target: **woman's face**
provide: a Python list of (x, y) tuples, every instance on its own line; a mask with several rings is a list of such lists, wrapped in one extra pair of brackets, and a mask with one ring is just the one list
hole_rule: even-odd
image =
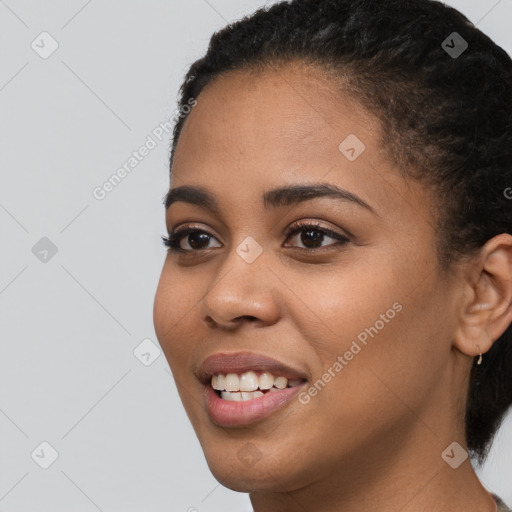
[[(404, 179), (386, 158), (385, 148), (379, 147), (380, 124), (348, 96), (335, 91), (333, 83), (314, 69), (289, 66), (255, 75), (240, 71), (222, 76), (203, 91), (185, 123), (175, 154), (171, 190), (195, 186), (209, 195), (209, 203), (177, 195), (165, 213), (168, 231), (193, 226), (200, 234), (184, 235), (178, 243), (183, 252), (170, 252), (166, 257), (154, 303), (155, 330), (170, 365), (182, 400), (214, 476), (226, 486), (240, 491), (296, 489), (321, 479), (380, 470), (378, 460), (392, 462), (407, 443), (409, 457), (438, 457), (453, 439), (453, 423), (447, 428), (444, 420), (458, 418), (463, 380), (460, 362), (451, 342), (461, 286), (437, 267), (436, 236), (432, 195), (417, 183)], [(236, 374), (248, 386), (268, 387), (269, 373), (282, 378), (273, 380), (275, 390), (243, 395), (243, 402), (236, 401), (237, 377), (216, 378), (217, 386), (234, 390), (221, 399), (206, 381), (213, 374)], [(286, 193), (287, 187), (314, 187), (309, 194)], [(324, 185), (342, 190), (338, 195), (325, 193)], [(220, 359), (202, 368), (205, 359), (218, 354)], [(277, 360), (274, 366), (259, 355)], [(294, 228), (299, 221), (310, 227)]]

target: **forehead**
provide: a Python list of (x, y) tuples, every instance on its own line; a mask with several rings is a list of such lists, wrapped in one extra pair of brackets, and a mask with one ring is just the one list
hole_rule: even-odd
[[(252, 70), (231, 72), (217, 78), (204, 89), (197, 99), (198, 103), (185, 122), (178, 144), (182, 143), (194, 148), (201, 144), (202, 152), (214, 152), (218, 158), (232, 158), (237, 151), (242, 159), (250, 156), (253, 161), (265, 160), (268, 155), (288, 162), (288, 166), (293, 162), (301, 163), (304, 154), (324, 153), (327, 148), (334, 154), (346, 134), (357, 133), (368, 142), (377, 136), (376, 130), (368, 132), (368, 127), (376, 125), (375, 119), (358, 105), (356, 101), (336, 89), (336, 84), (328, 75), (308, 66), (290, 64), (258, 71)], [(201, 154), (196, 152), (186, 156), (201, 158)]]
[[(356, 134), (366, 147), (374, 145), (377, 139), (376, 120), (353, 100), (337, 91), (335, 83), (315, 69), (307, 66), (289, 65), (258, 71), (251, 70), (231, 72), (217, 78), (204, 89), (197, 99), (197, 104), (188, 115), (179, 138), (173, 164), (173, 173), (194, 173), (219, 167), (226, 170), (235, 167), (241, 172), (249, 167), (262, 175), (267, 171), (284, 177), (295, 170), (314, 167), (327, 170), (340, 158), (339, 145), (347, 136)], [(219, 179), (221, 172), (215, 172)]]

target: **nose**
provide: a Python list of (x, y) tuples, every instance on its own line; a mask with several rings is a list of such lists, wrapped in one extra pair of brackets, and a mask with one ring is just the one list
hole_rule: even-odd
[(277, 296), (276, 278), (262, 254), (255, 262), (247, 263), (234, 249), (215, 276), (201, 300), (199, 311), (201, 320), (210, 328), (219, 328), (232, 331), (249, 322), (261, 326), (270, 325), (278, 321), (280, 313), (279, 303)]

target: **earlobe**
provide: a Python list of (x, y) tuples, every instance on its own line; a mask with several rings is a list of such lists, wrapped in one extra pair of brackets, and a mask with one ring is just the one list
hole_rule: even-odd
[(462, 306), (457, 329), (454, 338), (454, 345), (460, 351), (470, 356), (479, 356), (486, 353), (501, 336), (512, 322), (512, 236), (508, 234), (500, 234), (488, 241), (482, 248), (478, 256), (470, 264), (472, 268), (466, 284), (466, 297), (465, 302)]

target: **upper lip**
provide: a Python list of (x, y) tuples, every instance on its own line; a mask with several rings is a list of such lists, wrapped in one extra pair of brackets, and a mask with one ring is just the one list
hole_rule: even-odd
[(249, 352), (239, 352), (235, 353), (216, 353), (204, 359), (200, 365), (194, 372), (197, 378), (204, 384), (209, 383), (212, 376), (220, 373), (224, 374), (233, 373), (242, 373), (252, 370), (259, 371), (257, 370), (267, 371), (276, 376), (282, 376), (291, 379), (307, 379), (305, 372), (301, 371), (273, 358), (260, 354)]

